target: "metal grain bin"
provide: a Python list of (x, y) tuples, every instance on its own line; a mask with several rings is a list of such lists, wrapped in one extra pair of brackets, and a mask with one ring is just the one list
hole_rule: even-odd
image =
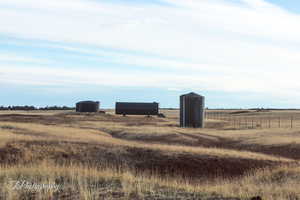
[(203, 128), (204, 126), (204, 115), (205, 97), (197, 94), (195, 93), (191, 93), (180, 96), (180, 126), (183, 127)]
[(80, 105), (79, 101), (77, 104), (76, 102), (76, 112), (79, 112)]
[(115, 112), (116, 114), (125, 115), (158, 115), (159, 111), (159, 104), (155, 102), (151, 103), (147, 103), (121, 102), (116, 102)]
[(76, 103), (76, 112), (97, 112), (99, 111), (100, 103), (101, 102), (95, 101), (83, 101)]

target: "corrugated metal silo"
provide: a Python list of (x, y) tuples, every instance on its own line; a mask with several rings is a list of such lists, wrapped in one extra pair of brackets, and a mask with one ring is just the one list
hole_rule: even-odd
[(81, 101), (76, 104), (76, 112), (97, 112), (99, 111), (100, 103), (101, 102), (95, 101)]
[(203, 128), (204, 126), (204, 115), (205, 97), (192, 92), (192, 93), (187, 94), (180, 96), (180, 126), (183, 127)]

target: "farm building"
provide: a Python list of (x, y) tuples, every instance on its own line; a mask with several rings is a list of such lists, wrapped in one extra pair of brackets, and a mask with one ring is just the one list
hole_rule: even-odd
[(128, 102), (116, 102), (115, 112), (116, 114), (125, 115), (149, 115), (147, 116), (154, 115), (158, 115), (159, 113), (159, 104), (155, 102), (151, 103), (146, 103)]
[(99, 111), (100, 103), (101, 102), (95, 101), (83, 101), (76, 103), (76, 112), (97, 112)]
[(205, 97), (197, 94), (195, 93), (191, 93), (180, 96), (180, 126), (183, 127), (203, 128), (204, 126), (204, 113)]

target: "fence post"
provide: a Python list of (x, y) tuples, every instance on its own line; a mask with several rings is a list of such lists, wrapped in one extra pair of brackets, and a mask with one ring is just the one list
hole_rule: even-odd
[(254, 129), (254, 121), (252, 117), (252, 129)]
[(278, 120), (279, 126), (280, 129), (281, 127), (281, 118), (279, 116), (279, 122)]
[(269, 128), (271, 128), (271, 118), (269, 116)]
[(291, 116), (291, 128), (293, 128), (293, 116)]
[(261, 117), (260, 119), (260, 124), (261, 130), (263, 127), (263, 121)]

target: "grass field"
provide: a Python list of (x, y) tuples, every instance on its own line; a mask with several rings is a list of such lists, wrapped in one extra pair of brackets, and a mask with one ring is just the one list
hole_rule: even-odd
[[(269, 117), (287, 119), (292, 115), (297, 119), (299, 111), (244, 112), (237, 111), (209, 111), (211, 117), (206, 120), (206, 129), (183, 129), (178, 126), (178, 110), (162, 110), (167, 118), (136, 116), (115, 116), (111, 110), (104, 114), (77, 114), (73, 112), (53, 111), (34, 112), (4, 111), (0, 113), (0, 199), (133, 199), (158, 199), (162, 200), (181, 199), (217, 200), (226, 199), (250, 199), (255, 196), (260, 196), (267, 200), (295, 200), (300, 199), (300, 126), (289, 127), (255, 127), (235, 126), (229, 119), (243, 119), (250, 117), (258, 120)], [(16, 181), (24, 181), (37, 184), (56, 184), (59, 188), (35, 190), (20, 188), (16, 188)], [(218, 112), (222, 118), (212, 114)]]

